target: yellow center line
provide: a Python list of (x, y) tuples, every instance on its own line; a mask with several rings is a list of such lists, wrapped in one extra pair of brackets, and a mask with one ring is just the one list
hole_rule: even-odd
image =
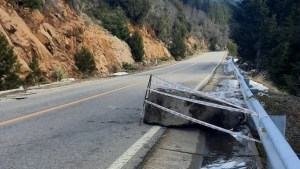
[[(133, 84), (125, 86), (112, 90), (95, 95), (81, 99), (74, 101), (61, 105), (46, 109), (32, 113), (22, 116), (14, 118), (1, 122), (0, 121), (0, 126), (3, 126), (11, 124), (17, 122), (22, 121), (29, 118), (41, 115), (45, 113), (46, 113), (60, 109), (70, 106), (72, 106), (89, 100), (105, 95), (119, 91), (125, 89), (135, 86), (139, 85), (148, 81), (149, 80), (144, 80)], [(192, 64), (168, 73), (161, 75), (164, 76), (169, 75), (171, 74), (182, 70), (193, 66), (199, 63), (199, 62)]]

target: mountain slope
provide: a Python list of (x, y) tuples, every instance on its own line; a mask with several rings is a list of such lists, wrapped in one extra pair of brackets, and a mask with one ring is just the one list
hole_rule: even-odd
[(112, 67), (113, 65), (121, 68), (122, 62), (133, 63), (133, 60), (128, 45), (124, 42), (113, 36), (105, 30), (94, 23), (86, 24), (83, 19), (75, 14), (63, 0), (59, 0), (55, 3), (51, 1), (47, 1), (45, 5), (42, 13), (37, 10), (31, 11), (27, 8), (20, 8), (16, 10), (9, 4), (2, 0), (0, 0), (0, 31), (6, 36), (10, 43), (14, 46), (14, 50), (20, 61), (22, 74), (26, 74), (29, 70), (29, 64), (31, 61), (32, 57), (37, 57), (39, 61), (41, 69), (46, 77), (51, 77), (51, 73), (56, 69), (61, 68), (65, 70), (70, 76), (74, 76), (78, 75), (74, 62), (73, 56), (79, 48), (83, 46), (87, 47), (94, 55), (96, 62), (97, 71), (99, 75), (107, 75)]

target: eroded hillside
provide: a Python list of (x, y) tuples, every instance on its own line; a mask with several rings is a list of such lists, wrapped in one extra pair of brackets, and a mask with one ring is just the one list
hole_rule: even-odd
[[(4, 0), (0, 0), (0, 32), (5, 35), (11, 45), (14, 47), (14, 51), (21, 65), (21, 74), (26, 75), (30, 70), (29, 65), (33, 57), (37, 57), (39, 61), (39, 66), (46, 77), (50, 78), (56, 69), (62, 69), (70, 76), (77, 77), (79, 74), (75, 65), (74, 58), (74, 54), (83, 46), (89, 49), (95, 58), (97, 70), (96, 73), (99, 76), (107, 76), (114, 68), (121, 69), (123, 62), (130, 64), (134, 62), (130, 49), (125, 42), (112, 35), (106, 30), (91, 21), (84, 21), (90, 19), (87, 17), (83, 18), (75, 13), (63, 0), (53, 1), (47, 1), (44, 6), (42, 12), (38, 10), (32, 10), (28, 8), (15, 8)], [(167, 49), (162, 42), (154, 38), (148, 33), (146, 29), (141, 30), (144, 40), (146, 58), (165, 57), (171, 57)]]
[[(80, 77), (81, 74), (75, 64), (74, 57), (77, 51), (84, 47), (88, 49), (95, 59), (96, 65), (96, 70), (94, 74), (97, 76), (106, 76), (114, 71), (123, 69), (124, 63), (133, 64), (136, 59), (132, 48), (127, 38), (138, 32), (142, 38), (142, 42), (143, 58), (146, 63), (154, 62), (156, 58), (167, 59), (178, 59), (209, 48), (211, 36), (203, 36), (204, 27), (195, 24), (195, 18), (191, 21), (189, 15), (185, 13), (187, 6), (182, 1), (158, 0), (150, 1), (146, 0), (138, 2), (128, 0), (124, 1), (93, 0), (47, 0), (43, 1), (37, 0), (41, 4), (36, 8), (29, 8), (23, 1), (17, 0), (0, 0), (0, 33), (4, 35), (12, 47), (17, 57), (21, 67), (21, 77), (25, 78), (33, 69), (29, 67), (35, 57), (38, 61), (38, 65), (44, 77), (49, 80), (55, 80), (53, 75), (57, 70), (61, 70), (70, 77)], [(144, 2), (147, 2), (149, 8), (144, 8)], [(131, 10), (133, 4), (135, 10)], [(126, 38), (122, 38), (124, 32)], [(210, 18), (204, 17), (205, 21)], [(138, 12), (144, 15), (140, 16)], [(140, 17), (134, 17), (135, 14)], [(124, 30), (117, 30), (120, 28)]]
[(131, 55), (130, 49), (126, 43), (113, 36), (108, 32), (94, 23), (85, 24), (83, 19), (75, 14), (63, 0), (58, 0), (57, 2), (47, 1), (42, 12), (36, 10), (32, 11), (27, 8), (20, 8), (16, 11), (11, 5), (2, 0), (0, 0), (0, 30), (7, 38), (12, 45), (21, 65), (21, 69), (22, 75), (29, 71), (29, 64), (34, 56), (38, 57), (41, 70), (43, 71), (46, 77), (51, 77), (52, 72), (59, 68), (63, 69), (71, 76), (75, 76), (79, 74), (75, 66), (73, 57), (77, 50), (83, 46), (87, 47), (93, 54), (96, 60), (97, 74), (100, 75), (107, 75), (114, 66), (121, 68), (122, 62), (132, 63), (134, 62)]

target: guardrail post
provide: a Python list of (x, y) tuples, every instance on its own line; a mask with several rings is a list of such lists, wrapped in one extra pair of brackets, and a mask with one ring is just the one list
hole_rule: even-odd
[(139, 124), (141, 127), (142, 121), (144, 119), (144, 115), (145, 109), (146, 101), (148, 98), (150, 92), (152, 79), (152, 74), (151, 74), (148, 82), (146, 91), (143, 104), (143, 109), (140, 115), (141, 116), (140, 119), (140, 124)]

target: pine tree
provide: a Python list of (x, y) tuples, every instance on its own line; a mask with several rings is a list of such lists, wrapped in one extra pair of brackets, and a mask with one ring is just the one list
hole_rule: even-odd
[(268, 29), (266, 29), (267, 25), (271, 23), (271, 18), (268, 9), (266, 5), (266, 0), (243, 0), (240, 6), (242, 9), (235, 14), (235, 18), (238, 23), (232, 27), (232, 37), (239, 47), (239, 53), (242, 58), (253, 63), (256, 63), (256, 68), (260, 69), (263, 63), (263, 59), (267, 54), (266, 39), (269, 34)]
[(178, 34), (174, 33), (172, 38), (172, 42), (170, 46), (169, 50), (171, 54), (175, 59), (176, 60), (180, 60), (178, 59), (183, 58), (185, 57), (186, 49), (185, 39)]
[(144, 54), (144, 50), (143, 39), (141, 35), (138, 31), (135, 31), (131, 38), (128, 40), (128, 44), (130, 47), (132, 52), (133, 58), (136, 62), (141, 62), (143, 60)]
[(76, 53), (74, 57), (75, 63), (75, 64), (81, 73), (82, 72), (84, 74), (89, 74), (93, 73), (96, 69), (96, 63), (94, 58), (92, 54), (87, 48), (83, 47)]
[(35, 54), (32, 58), (32, 62), (29, 64), (29, 68), (31, 69), (30, 73), (26, 76), (25, 81), (25, 83), (27, 87), (33, 85), (37, 83), (40, 83), (45, 81), (45, 79), (41, 70), (39, 67), (39, 65), (38, 60), (36, 55)]
[(16, 88), (22, 83), (21, 79), (19, 78), (20, 66), (18, 62), (17, 58), (13, 51), (12, 47), (10, 47), (8, 42), (4, 35), (3, 36), (0, 32), (0, 90), (6, 90)]
[(240, 9), (235, 16), (237, 23), (233, 24), (232, 35), (233, 38), (239, 47), (239, 53), (242, 58), (253, 63), (256, 63), (256, 68), (268, 70), (270, 78), (277, 86), (290, 92), (290, 93), (300, 95), (300, 52), (299, 48), (300, 44), (300, 7), (300, 0), (243, 0), (240, 6)]

